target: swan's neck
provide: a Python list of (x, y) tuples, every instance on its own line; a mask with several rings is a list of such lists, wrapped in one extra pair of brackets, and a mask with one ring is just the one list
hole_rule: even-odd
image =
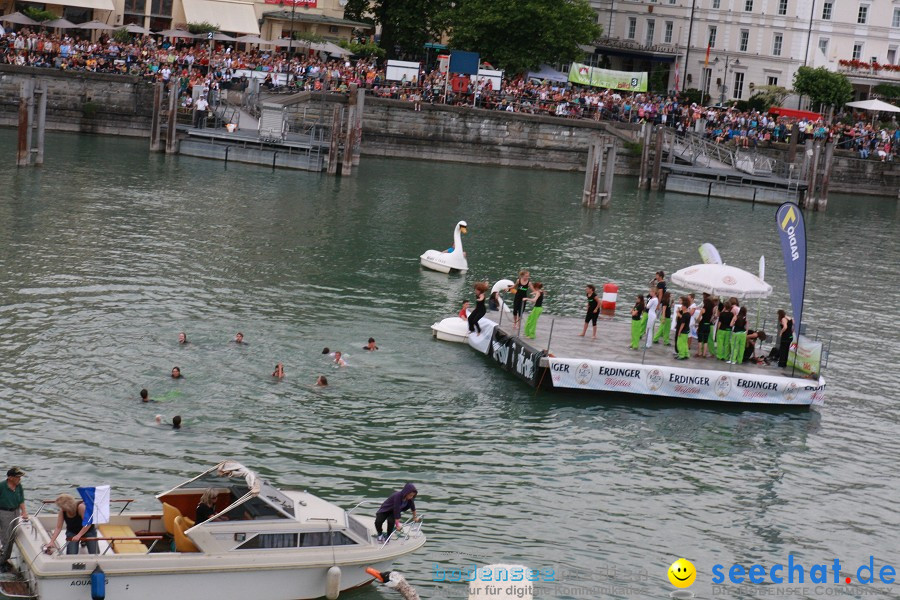
[(460, 231), (460, 227), (461, 226), (457, 225), (454, 230), (454, 247), (456, 251), (462, 252), (462, 244)]

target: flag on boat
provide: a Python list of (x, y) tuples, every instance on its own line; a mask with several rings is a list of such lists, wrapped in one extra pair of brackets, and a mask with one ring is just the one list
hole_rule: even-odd
[(77, 490), (85, 505), (85, 511), (83, 521), (83, 525), (108, 523), (110, 515), (110, 485), (103, 485), (94, 487), (78, 487)]
[(805, 230), (803, 215), (798, 206), (790, 202), (785, 202), (776, 210), (776, 220), (782, 247), (788, 285), (793, 313), (794, 331), (795, 340), (799, 338), (805, 288), (807, 253)]

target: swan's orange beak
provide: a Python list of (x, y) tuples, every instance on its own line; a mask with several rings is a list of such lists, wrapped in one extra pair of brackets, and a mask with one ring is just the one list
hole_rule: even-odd
[(385, 581), (380, 572), (375, 569), (371, 567), (369, 567), (364, 570), (378, 581), (384, 583)]
[(466, 234), (467, 232), (467, 227), (463, 226), (461, 226), (460, 229), (460, 233), (462, 234)]

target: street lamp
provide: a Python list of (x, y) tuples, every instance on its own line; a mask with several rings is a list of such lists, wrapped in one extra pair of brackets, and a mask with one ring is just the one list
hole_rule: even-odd
[[(720, 101), (720, 105), (724, 105), (725, 101), (725, 96), (728, 88), (727, 83), (728, 79), (729, 67), (730, 56), (726, 54), (725, 71), (723, 80), (723, 84), (721, 86)], [(735, 59), (731, 64), (732, 68), (740, 65), (739, 59)]]

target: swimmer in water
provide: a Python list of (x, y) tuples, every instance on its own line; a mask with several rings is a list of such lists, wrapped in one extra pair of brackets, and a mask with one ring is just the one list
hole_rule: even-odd
[(370, 337), (366, 346), (363, 347), (364, 350), (369, 351), (374, 351), (379, 349), (379, 347), (377, 346), (374, 338)]
[(339, 367), (346, 367), (347, 363), (343, 360), (341, 351), (336, 351), (334, 354), (334, 364), (338, 366)]
[(315, 386), (320, 387), (326, 387), (328, 386), (328, 382), (326, 377), (321, 375), (317, 378)]
[(278, 363), (276, 364), (274, 372), (273, 371), (272, 376), (280, 379), (284, 377), (284, 372), (283, 363)]
[(242, 333), (238, 332), (235, 337), (234, 342), (234, 343), (239, 344), (243, 344), (244, 342), (243, 341), (244, 337)]
[(175, 429), (181, 429), (182, 419), (180, 415), (176, 415), (172, 420), (172, 428)]
[(326, 348), (323, 348), (322, 353), (323, 355), (327, 355), (331, 354), (330, 350), (328, 347), (324, 347)]
[(171, 373), (171, 377), (174, 379), (178, 379), (183, 378), (182, 374), (181, 373), (180, 367), (176, 366), (172, 369)]
[(141, 402), (145, 403), (150, 402), (148, 390), (143, 388), (140, 392), (140, 394)]
[(180, 332), (178, 336), (178, 340), (179, 344), (184, 345), (186, 345), (190, 343), (186, 338), (186, 334), (184, 332)]

